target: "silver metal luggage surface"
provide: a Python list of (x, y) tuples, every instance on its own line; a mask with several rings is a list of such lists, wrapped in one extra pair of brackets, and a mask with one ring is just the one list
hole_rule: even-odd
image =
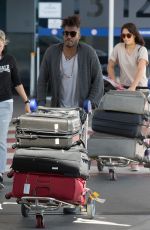
[(147, 109), (146, 107), (145, 109), (146, 103), (146, 96), (140, 91), (130, 91), (126, 90), (120, 91), (111, 90), (105, 94), (102, 99), (101, 106), (103, 110), (116, 111), (132, 113), (140, 114), (144, 114)]
[(79, 111), (75, 110), (66, 112), (68, 111), (61, 112), (60, 109), (58, 111), (57, 108), (55, 112), (54, 108), (51, 113), (51, 111), (47, 112), (42, 112), (40, 111), (38, 112), (21, 115), (17, 120), (17, 127), (16, 125), (17, 131), (22, 130), (27, 131), (51, 133), (67, 134), (71, 134), (75, 133), (79, 131), (81, 127), (81, 123), (79, 113)]

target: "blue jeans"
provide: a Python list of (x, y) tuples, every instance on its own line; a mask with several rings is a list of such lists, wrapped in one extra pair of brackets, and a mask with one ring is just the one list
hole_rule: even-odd
[(11, 100), (7, 100), (9, 101), (4, 101), (0, 102), (0, 173), (4, 173), (5, 172), (7, 157), (7, 136), (10, 122), (12, 118), (13, 108), (13, 101)]

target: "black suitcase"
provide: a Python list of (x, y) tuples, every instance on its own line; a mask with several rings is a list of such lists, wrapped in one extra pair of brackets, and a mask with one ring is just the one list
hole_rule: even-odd
[(75, 145), (80, 143), (80, 134), (78, 133), (68, 135), (46, 134), (42, 133), (30, 132), (21, 131), (16, 133), (16, 140), (17, 140), (16, 144), (13, 145), (14, 148), (18, 147), (19, 148), (38, 147), (42, 148), (46, 148), (63, 149), (68, 149)]
[(14, 123), (16, 123), (16, 131), (18, 132), (23, 131), (43, 133), (60, 134), (73, 134), (79, 132), (81, 129), (81, 123), (79, 109), (55, 108), (48, 109), (50, 110), (39, 110), (36, 112), (21, 115), (21, 116), (16, 119), (15, 119)]
[(45, 148), (46, 149), (42, 148), (17, 149), (14, 155), (12, 165), (12, 169), (16, 171), (23, 172), (43, 172), (73, 177), (80, 177), (86, 179), (89, 175), (89, 162), (86, 150), (80, 146), (76, 146), (66, 151), (67, 150), (57, 150)]
[(143, 138), (147, 136), (149, 131), (149, 123), (147, 118), (146, 115), (132, 114), (131, 113), (115, 112), (105, 111), (97, 109), (98, 110), (95, 110), (92, 121), (92, 128), (94, 131), (108, 133), (123, 136), (128, 137), (139, 138)]

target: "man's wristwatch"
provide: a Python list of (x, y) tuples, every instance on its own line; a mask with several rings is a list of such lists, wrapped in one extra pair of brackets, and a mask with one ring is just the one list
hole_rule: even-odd
[(30, 100), (27, 100), (24, 102), (25, 104), (30, 103)]

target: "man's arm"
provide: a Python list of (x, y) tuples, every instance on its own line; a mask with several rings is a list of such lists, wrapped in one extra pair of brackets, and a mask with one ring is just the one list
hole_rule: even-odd
[(45, 54), (42, 61), (40, 69), (40, 72), (37, 85), (37, 95), (38, 105), (43, 105), (43, 107), (46, 103), (47, 88), (49, 77), (48, 66), (47, 61), (47, 57), (46, 52)]
[(89, 95), (88, 99), (91, 101), (92, 105), (93, 109), (94, 108), (98, 107), (101, 99), (104, 93), (104, 83), (103, 78), (101, 65), (95, 53), (95, 56), (92, 61), (92, 69), (91, 73), (92, 75), (92, 79)]

